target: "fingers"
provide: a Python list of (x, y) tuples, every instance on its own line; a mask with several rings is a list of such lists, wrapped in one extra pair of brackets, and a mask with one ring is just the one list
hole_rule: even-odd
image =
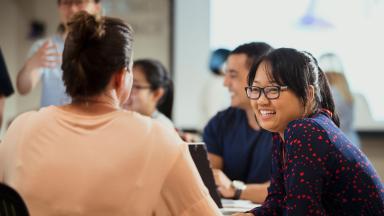
[(219, 186), (220, 184), (220, 180), (218, 175), (216, 174), (218, 173), (213, 173), (214, 178), (216, 186)]
[(231, 198), (228, 196), (228, 192), (227, 189), (222, 186), (218, 186), (217, 189), (217, 190), (221, 196), (222, 197), (227, 198)]
[(56, 44), (51, 41), (53, 40), (46, 40), (43, 44), (40, 49), (56, 49), (57, 51), (57, 47)]
[(54, 57), (58, 59), (60, 59), (62, 55), (60, 53), (56, 52), (51, 52), (47, 51), (49, 52), (45, 52), (45, 56), (48, 57)]
[(220, 186), (218, 186), (217, 189), (218, 192), (222, 195), (226, 194), (226, 189), (224, 187)]
[(31, 59), (33, 65), (37, 67), (41, 67), (52, 68), (59, 66), (61, 64), (61, 60), (62, 56), (57, 50), (57, 46), (49, 40), (48, 40), (43, 43), (43, 44), (33, 56)]
[(230, 187), (231, 188), (227, 188), (225, 187), (221, 186), (217, 188), (218, 192), (220, 193), (222, 197), (227, 198), (233, 198), (235, 194), (235, 189), (234, 189)]
[(60, 66), (61, 61), (55, 60), (47, 60), (42, 63), (42, 67), (49, 68), (54, 68), (58, 66), (59, 64)]
[(225, 188), (229, 188), (231, 185), (231, 180), (224, 174), (222, 170), (218, 169), (212, 169), (214, 178), (215, 180), (216, 185), (219, 186), (223, 186)]
[(46, 40), (40, 48), (39, 48), (37, 53), (39, 53), (41, 55), (47, 56), (51, 56), (58, 57), (62, 55), (58, 52), (57, 46), (50, 40)]
[(221, 171), (217, 169), (212, 169), (214, 178), (216, 185), (216, 186), (220, 186), (222, 185), (221, 180), (221, 179), (220, 175)]
[(255, 216), (251, 213), (234, 213), (236, 214), (232, 214), (231, 216)]

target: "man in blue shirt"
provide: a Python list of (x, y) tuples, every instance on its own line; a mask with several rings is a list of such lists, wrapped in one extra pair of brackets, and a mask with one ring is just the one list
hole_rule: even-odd
[(29, 53), (29, 57), (22, 68), (18, 73), (16, 85), (18, 92), (22, 95), (26, 95), (32, 91), (40, 80), (42, 81), (42, 93), (40, 106), (43, 107), (53, 105), (61, 105), (70, 103), (71, 99), (66, 93), (64, 83), (62, 79), (61, 61), (61, 57), (64, 47), (64, 42), (69, 30), (68, 27), (68, 23), (73, 16), (75, 14), (80, 11), (85, 11), (91, 14), (100, 14), (101, 10), (101, 5), (100, 0), (58, 0), (57, 2), (61, 25), (62, 29), (56, 34), (42, 40), (36, 41), (32, 46)]
[(256, 42), (241, 45), (232, 51), (227, 60), (226, 70), (224, 82), (224, 86), (228, 88), (231, 96), (231, 107), (216, 114), (208, 123), (204, 129), (203, 135), (203, 139), (207, 146), (209, 159), (214, 172), (215, 180), (221, 195), (226, 198), (251, 200), (257, 203), (261, 203), (266, 199), (271, 169), (272, 138), (270, 133), (260, 128), (257, 122), (244, 88), (247, 84), (247, 79), (248, 73), (253, 63), (266, 53), (273, 49), (267, 43)]

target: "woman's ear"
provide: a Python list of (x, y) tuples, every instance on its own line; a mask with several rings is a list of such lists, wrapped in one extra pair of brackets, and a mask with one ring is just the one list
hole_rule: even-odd
[(128, 71), (128, 68), (124, 68), (120, 70), (113, 75), (113, 87), (121, 100), (123, 103), (128, 98), (131, 90), (132, 84), (132, 72)]
[(121, 87), (125, 84), (125, 80), (127, 75), (126, 70), (126, 68), (124, 68), (120, 69), (117, 73), (115, 73), (113, 77), (114, 81), (114, 85), (115, 89), (121, 89)]
[(156, 102), (157, 105), (157, 102), (161, 99), (165, 92), (164, 88), (161, 87), (153, 91), (153, 97)]
[(313, 85), (309, 85), (307, 92), (307, 100), (304, 106), (304, 110), (303, 117), (304, 117), (313, 112), (315, 100), (315, 89)]
[(315, 89), (313, 85), (309, 85), (307, 93), (307, 100), (309, 104), (313, 104), (313, 103), (315, 99)]

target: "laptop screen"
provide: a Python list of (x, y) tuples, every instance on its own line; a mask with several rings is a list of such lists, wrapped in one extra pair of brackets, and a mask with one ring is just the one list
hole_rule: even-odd
[(210, 167), (209, 161), (208, 159), (206, 147), (204, 143), (189, 143), (189, 150), (193, 160), (204, 183), (206, 187), (207, 187), (212, 198), (215, 202), (219, 208), (222, 208), (222, 205), (220, 197), (218, 192), (216, 186), (211, 168)]

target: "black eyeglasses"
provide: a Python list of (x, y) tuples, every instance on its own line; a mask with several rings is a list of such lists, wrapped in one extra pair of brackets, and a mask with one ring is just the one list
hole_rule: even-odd
[(281, 90), (282, 91), (284, 91), (288, 89), (288, 86), (270, 86), (263, 88), (258, 87), (254, 86), (247, 86), (249, 87), (245, 87), (245, 90), (248, 98), (251, 99), (256, 100), (260, 98), (261, 97), (261, 93), (263, 93), (267, 99), (275, 99), (279, 98)]
[(132, 85), (132, 89), (137, 91), (147, 89), (151, 89), (151, 86), (146, 86), (134, 84)]

